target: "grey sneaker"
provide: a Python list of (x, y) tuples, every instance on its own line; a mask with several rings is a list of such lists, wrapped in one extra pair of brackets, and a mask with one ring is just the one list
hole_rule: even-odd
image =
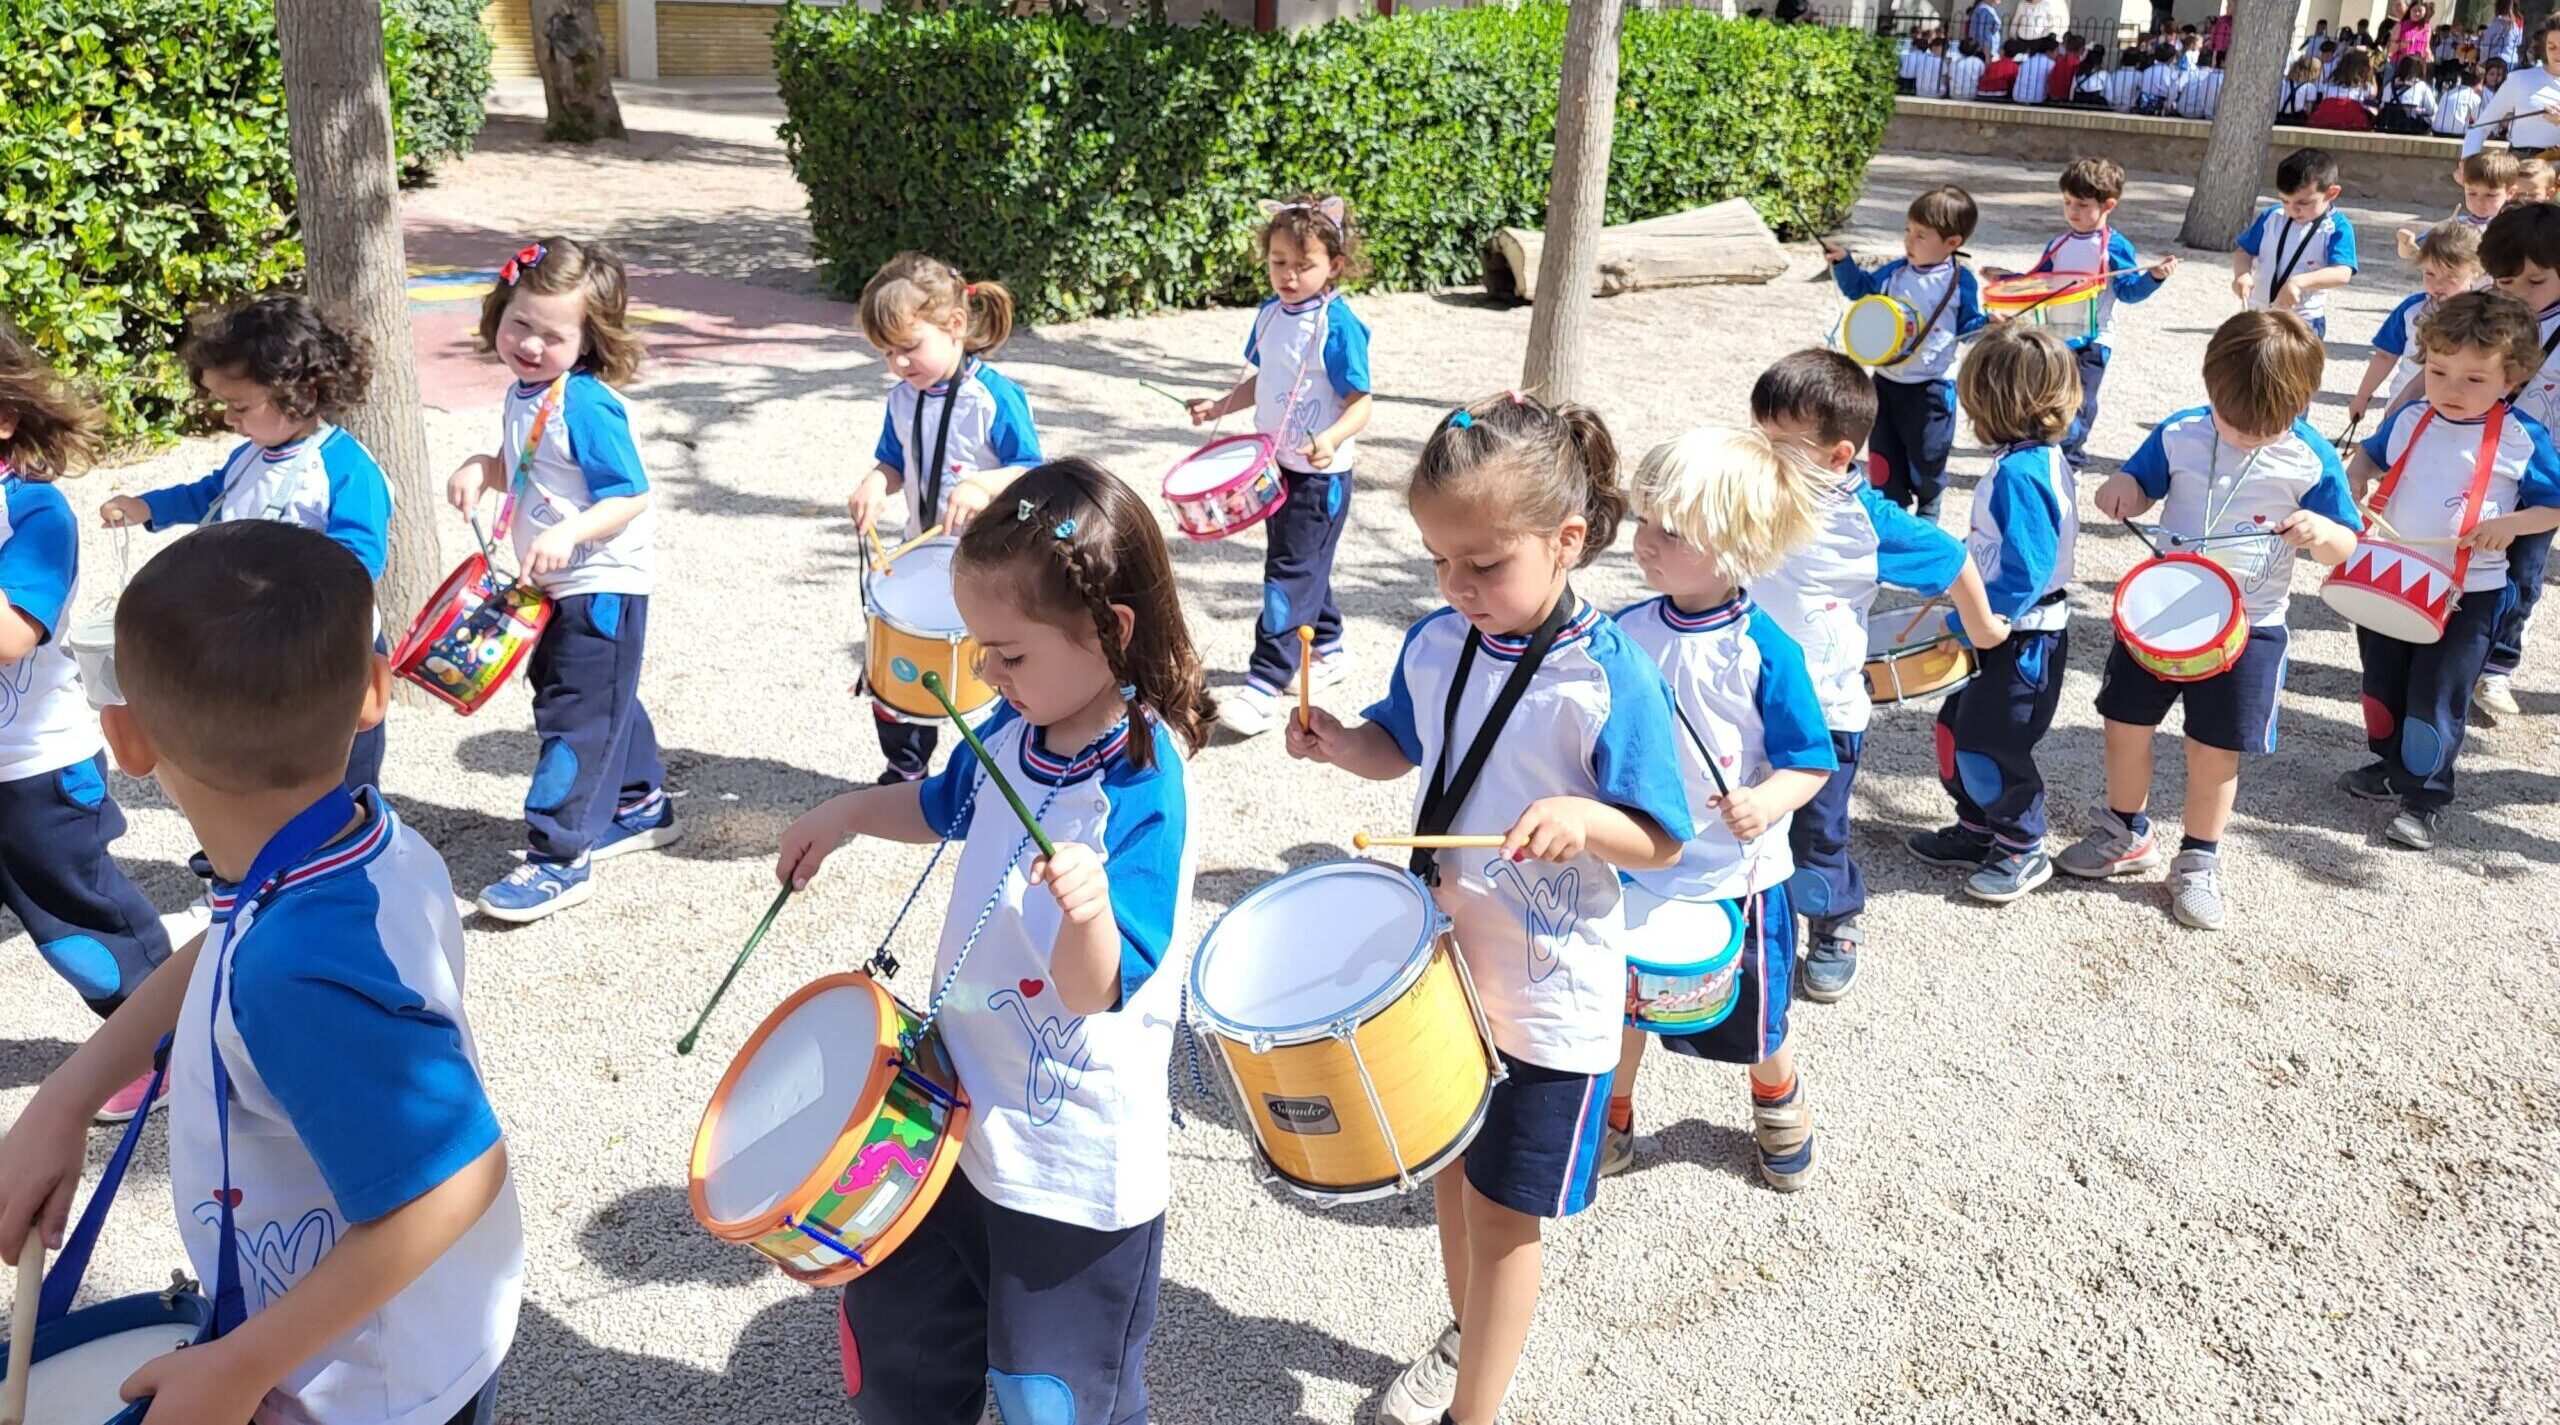
[(1635, 1155), (1634, 1135), (1631, 1130), (1624, 1131), (1604, 1125), (1604, 1137), (1598, 1173), (1604, 1177), (1614, 1176), (1624, 1172), (1633, 1166)]
[(2057, 857), (2059, 869), (2078, 877), (2103, 878), (2147, 871), (2161, 864), (2162, 859), (2152, 827), (2136, 835), (2125, 820), (2100, 801), (2088, 808), (2091, 830)]
[(1964, 891), (1975, 899), (1994, 904), (2006, 904), (2022, 897), (2050, 880), (2053, 870), (2051, 859), (2041, 850), (2005, 854), (1985, 863), (1964, 885)]
[(2336, 788), (2359, 800), (2380, 802), (2397, 801), (2398, 795), (2390, 786), (2388, 770), (2382, 762), (2375, 762), (2342, 774), (2336, 781)]
[(2477, 681), (2473, 694), (2473, 701), (2480, 711), (2488, 715), (2492, 720), (2520, 715), (2521, 710), (2513, 692), (2509, 675), (2498, 673), (2483, 674)]
[(2171, 860), (2168, 884), (2173, 914), (2180, 923), (2192, 928), (2217, 931), (2223, 929), (2227, 918), (2226, 905), (2219, 888), (2218, 855), (2203, 851), (2181, 851)]
[(1458, 1325), (1451, 1323), (1443, 1332), (1430, 1350), (1405, 1369), (1386, 1389), (1379, 1405), (1379, 1419), (1387, 1425), (1436, 1425), (1453, 1402), (1457, 1380), (1460, 1337)]
[(2387, 827), (2386, 836), (2390, 841), (2414, 850), (2429, 851), (2435, 847), (2441, 812), (2434, 810), (2405, 806)]

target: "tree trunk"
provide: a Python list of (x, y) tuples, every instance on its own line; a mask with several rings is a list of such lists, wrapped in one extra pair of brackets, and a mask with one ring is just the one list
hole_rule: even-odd
[(1585, 355), (1585, 324), (1593, 304), (1593, 284), (1604, 212), (1618, 82), (1623, 0), (1582, 0), (1569, 8), (1562, 63), (1545, 246), (1540, 262), (1536, 289), (1543, 295), (1534, 308), (1523, 379), (1524, 387), (1551, 404), (1579, 399)]
[(546, 113), (545, 137), (558, 142), (588, 142), (598, 138), (622, 138), (627, 135), (612, 84), (612, 59), (592, 0), (530, 0), (535, 57), (545, 93)]
[(310, 296), (355, 326), (372, 350), (372, 378), (367, 399), (342, 421), (382, 465), (394, 496), (387, 569), (377, 593), (386, 629), (401, 630), (446, 573), (433, 520), (444, 500), (429, 464), (406, 289), (406, 270), (380, 12), (377, 0), (278, 0), (276, 12), (285, 86), (290, 149)]
[(2283, 76), (2298, 16), (2299, 0), (2252, 0), (2235, 8), (2231, 53), (2225, 67), (2226, 80), (2179, 240), (2188, 247), (2227, 252), (2254, 214), (2272, 141), (2272, 124), (2280, 103)]

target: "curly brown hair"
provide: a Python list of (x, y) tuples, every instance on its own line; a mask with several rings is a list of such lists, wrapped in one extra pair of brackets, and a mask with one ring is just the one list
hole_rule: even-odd
[(4, 316), (0, 316), (0, 416), (13, 418), (15, 427), (0, 438), (0, 459), (22, 477), (41, 483), (57, 479), (96, 458), (101, 415), (87, 395), (62, 376)]
[(200, 318), (180, 352), (192, 379), (201, 387), (206, 372), (228, 371), (266, 390), (279, 409), (296, 420), (334, 419), (363, 401), (371, 378), (371, 353), (364, 339), (303, 295), (277, 292)]
[(628, 326), (628, 280), (621, 258), (605, 245), (557, 235), (541, 238), (521, 251), (506, 264), (518, 273), (513, 283), (503, 277), (484, 298), (477, 336), (483, 351), (495, 352), (498, 331), (508, 306), (519, 292), (547, 295), (575, 292), (583, 296), (582, 348), (576, 367), (618, 388), (631, 380), (639, 370), (645, 348)]

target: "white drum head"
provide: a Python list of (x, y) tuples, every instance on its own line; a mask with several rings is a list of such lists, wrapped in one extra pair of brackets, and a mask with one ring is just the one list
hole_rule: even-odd
[(1904, 608), (1896, 610), (1875, 612), (1870, 615), (1867, 639), (1868, 658), (1872, 660), (1884, 658), (1894, 653), (1915, 650), (1950, 636), (1944, 625), (1944, 609), (1932, 609), (1913, 626), (1916, 609)]
[(116, 640), (114, 612), (110, 609), (90, 613), (74, 622), (62, 645), (72, 656), (81, 674), (85, 691), (93, 709), (124, 703), (115, 671), (114, 654)]
[(126, 1380), (146, 1363), (192, 1343), (200, 1328), (180, 1320), (126, 1330), (64, 1350), (37, 1362), (28, 1380), (28, 1425), (101, 1425), (127, 1408), (118, 1393)]
[(873, 571), (869, 587), (869, 599), (873, 610), (906, 629), (926, 633), (963, 633), (966, 628), (955, 607), (952, 569), (956, 540), (935, 540), (899, 557), (887, 572)]
[(1328, 1024), (1378, 1000), (1406, 978), (1406, 970), (1427, 954), (1434, 911), (1418, 883), (1402, 870), (1365, 860), (1345, 860), (1299, 869), (1252, 890), (1217, 923), (1197, 953), (1193, 991), (1213, 1023), (1241, 1035), (1268, 1034), (1284, 1037)]
[(1852, 304), (1844, 321), (1842, 342), (1844, 353), (1863, 364), (1873, 365), (1887, 361), (1898, 355), (1913, 326), (1909, 308), (1893, 299), (1864, 298)]
[(2118, 594), (2118, 612), (2126, 627), (2151, 648), (2175, 653), (2204, 649), (2226, 633), (2236, 608), (2231, 589), (2207, 567), (2183, 559), (2138, 568), (2127, 576)]
[(1196, 452), (1175, 467), (1167, 476), (1162, 492), (1169, 498), (1189, 497), (1217, 489), (1253, 472), (1268, 461), (1261, 443), (1251, 440), (1221, 441)]
[(866, 1093), (882, 1036), (872, 995), (858, 987), (838, 984), (812, 996), (771, 1029), (739, 1072), (711, 1127), (703, 1203), (708, 1215), (719, 1222), (740, 1222), (771, 1211), (818, 1168)]

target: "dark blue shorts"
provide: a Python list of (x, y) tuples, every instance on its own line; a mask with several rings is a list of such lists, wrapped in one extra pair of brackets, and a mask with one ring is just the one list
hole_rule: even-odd
[(2110, 649), (2095, 707), (2107, 721), (2142, 727), (2158, 727), (2172, 706), (2184, 699), (2186, 736), (2199, 744), (2231, 752), (2269, 754), (2277, 749), (2276, 713), (2287, 665), (2288, 630), (2280, 625), (2254, 627), (2238, 661), (2222, 673), (2202, 681), (2182, 683), (2161, 678), (2134, 660), (2119, 639)]
[(1691, 1034), (1662, 1036), (1666, 1050), (1719, 1062), (1753, 1065), (1763, 1062), (1785, 1045), (1795, 957), (1795, 916), (1784, 884), (1743, 899), (1744, 935), (1737, 999), (1732, 1013), (1716, 1027)]
[(1596, 1187), (1611, 1073), (1582, 1074), (1530, 1064), (1505, 1053), (1500, 1056), (1509, 1076), (1493, 1090), (1482, 1127), (1463, 1155), (1466, 1180), (1485, 1198), (1528, 1216), (1562, 1219), (1590, 1206)]

